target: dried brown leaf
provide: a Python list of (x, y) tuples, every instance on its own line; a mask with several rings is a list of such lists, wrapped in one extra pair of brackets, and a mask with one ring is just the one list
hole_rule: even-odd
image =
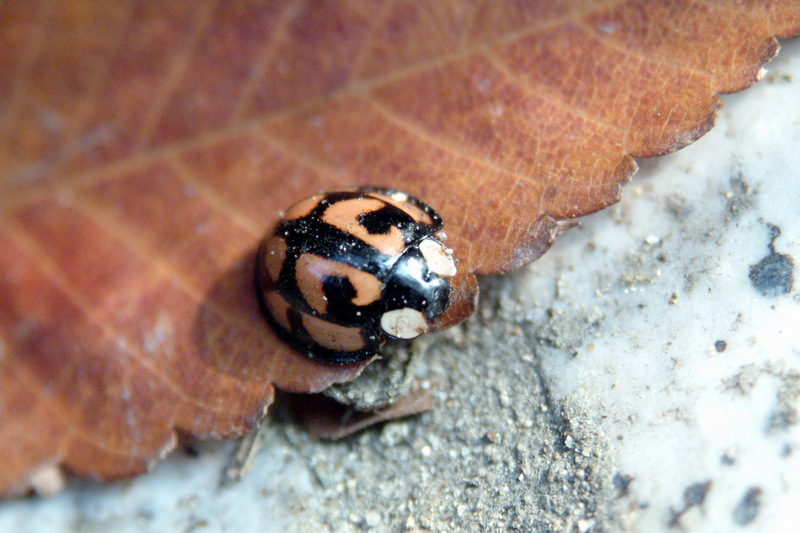
[(310, 392), (358, 375), (361, 365), (333, 366), (310, 361), (283, 346), (262, 321), (252, 286), (253, 250), (280, 210), (307, 193), (357, 184), (399, 187), (423, 199), (442, 213), (464, 277), (455, 307), (442, 327), (468, 315), (474, 306), (475, 274), (514, 270), (542, 255), (571, 220), (614, 203), (635, 169), (632, 157), (667, 153), (690, 143), (711, 128), (719, 102), (716, 95), (749, 87), (778, 48), (775, 39), (800, 32), (800, 7), (794, 0), (677, 2), (615, 1), (529, 2), (297, 1), (174, 2), (15, 0), (0, 4), (0, 433), (0, 494), (23, 493), (36, 475), (61, 463), (73, 472), (106, 480), (142, 472), (174, 443), (177, 431), (196, 436), (235, 436), (252, 427), (272, 400), (273, 387)]

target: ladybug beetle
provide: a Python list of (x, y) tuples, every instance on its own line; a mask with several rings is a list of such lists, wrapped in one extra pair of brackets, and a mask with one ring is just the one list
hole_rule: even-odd
[(432, 321), (448, 310), (452, 290), (451, 279), (457, 272), (452, 250), (445, 248), (442, 218), (425, 203), (401, 191), (385, 188), (359, 188), (313, 195), (296, 203), (285, 212), (274, 231), (265, 237), (259, 249), (256, 267), (256, 281), (262, 305), (274, 328), (297, 349), (311, 358), (338, 363), (356, 362), (372, 358), (386, 339), (411, 339), (429, 331)]

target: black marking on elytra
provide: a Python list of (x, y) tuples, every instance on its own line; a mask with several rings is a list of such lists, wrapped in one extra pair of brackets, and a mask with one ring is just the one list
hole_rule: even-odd
[(292, 308), (288, 308), (287, 313), (287, 319), (290, 325), (291, 329), (291, 333), (296, 336), (301, 334), (306, 335), (308, 334), (305, 330), (302, 319), (302, 315), (296, 310)]
[[(441, 230), (444, 226), (443, 220), (439, 214), (428, 205), (417, 198), (406, 194), (406, 200), (402, 203), (408, 203), (420, 209), (430, 216), (433, 222), (433, 232)], [(400, 192), (395, 189), (386, 187), (360, 187), (358, 190), (368, 193), (375, 193), (390, 197), (394, 194)]]
[(298, 257), (303, 254), (313, 254), (363, 271), (382, 279), (388, 276), (394, 264), (400, 256), (383, 254), (353, 235), (312, 217), (302, 219), (282, 222), (277, 230), (287, 241), (287, 255), (277, 284), (281, 293), (290, 293), (297, 292), (295, 266)]
[(770, 253), (757, 263), (749, 267), (749, 278), (753, 287), (766, 297), (776, 297), (791, 292), (793, 285), (794, 260), (791, 256), (776, 252), (774, 242), (781, 233), (780, 227), (772, 224), (766, 224), (770, 234), (770, 241), (768, 248)]
[(405, 240), (413, 237), (413, 230), (416, 223), (407, 213), (396, 207), (385, 203), (384, 208), (362, 214), (358, 216), (358, 222), (363, 227), (372, 235), (384, 235), (389, 233), (392, 227), (396, 227), (402, 231)]
[(349, 278), (334, 276), (328, 276), (323, 279), (323, 291), (328, 301), (326, 317), (332, 318), (343, 324), (362, 327), (374, 318), (379, 309), (380, 299), (372, 303), (361, 306), (354, 304), (352, 300), (357, 293)]
[[(360, 334), (365, 343), (365, 348), (352, 352), (344, 352), (330, 349), (319, 345), (311, 336), (304, 327), (301, 314), (297, 311), (290, 308), (287, 312), (287, 317), (292, 330), (287, 330), (276, 321), (264, 306), (264, 313), (269, 323), (282, 339), (290, 346), (312, 358), (339, 363), (349, 363), (364, 360), (375, 354), (380, 344), (380, 335), (376, 334), (374, 327), (368, 325), (360, 329)], [(266, 305), (262, 301), (262, 306)]]

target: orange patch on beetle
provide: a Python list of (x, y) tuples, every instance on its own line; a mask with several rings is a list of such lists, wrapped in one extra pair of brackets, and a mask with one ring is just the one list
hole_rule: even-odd
[(287, 243), (285, 239), (274, 234), (265, 241), (262, 257), (263, 265), (270, 279), (274, 282), (278, 280), (286, 257)]
[(322, 215), (323, 221), (343, 231), (353, 235), (384, 254), (389, 255), (399, 255), (404, 251), (406, 246), (402, 233), (399, 228), (392, 226), (387, 234), (371, 234), (359, 221), (359, 216), (382, 209), (387, 203), (382, 200), (370, 198), (355, 198), (355, 199), (339, 201), (329, 206)]
[(288, 318), (288, 311), (291, 307), (284, 297), (274, 290), (264, 292), (264, 298), (266, 306), (272, 316), (278, 324), (288, 331), (291, 331), (291, 325)]
[(302, 218), (310, 214), (326, 196), (325, 194), (316, 194), (300, 201), (288, 208), (284, 214), (283, 219), (286, 220), (293, 220)]
[(312, 316), (305, 313), (300, 313), (305, 330), (318, 345), (333, 350), (345, 352), (354, 352), (362, 349), (367, 345), (361, 335), (361, 329), (357, 327), (348, 327), (335, 324), (328, 322), (323, 319)]
[(355, 306), (363, 306), (371, 304), (380, 298), (382, 290), (382, 282), (372, 274), (360, 270), (348, 265), (331, 260), (315, 254), (305, 253), (299, 256), (296, 263), (295, 274), (297, 284), (306, 301), (311, 308), (322, 314), (327, 313), (327, 299), (323, 290), (323, 283), (326, 277), (338, 277), (348, 279), (357, 293), (351, 300)]

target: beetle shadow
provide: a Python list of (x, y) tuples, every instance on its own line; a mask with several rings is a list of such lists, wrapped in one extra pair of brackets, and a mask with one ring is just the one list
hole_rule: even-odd
[(257, 248), (253, 247), (232, 264), (217, 280), (205, 295), (196, 314), (192, 327), (192, 337), (200, 356), (210, 366), (218, 371), (245, 379), (269, 381), (269, 374), (275, 362), (273, 354), (284, 350), (274, 350), (281, 342), (264, 319), (257, 296), (254, 276)]

